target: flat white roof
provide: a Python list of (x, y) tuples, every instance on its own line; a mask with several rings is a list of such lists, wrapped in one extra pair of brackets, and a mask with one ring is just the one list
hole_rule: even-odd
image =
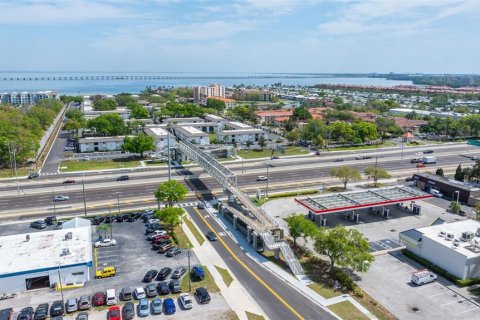
[(431, 240), (450, 248), (460, 253), (468, 258), (480, 257), (480, 237), (474, 237), (478, 244), (478, 251), (472, 250), (474, 247), (475, 241), (460, 241), (458, 247), (453, 247), (453, 241), (443, 236), (439, 236), (440, 232), (444, 232), (447, 234), (453, 234), (455, 239), (460, 239), (463, 232), (469, 231), (475, 234), (480, 227), (480, 222), (468, 219), (466, 220), (450, 223), (445, 223), (441, 224), (417, 229), (417, 231), (421, 232), (423, 237), (431, 239)]
[(241, 129), (247, 129), (252, 127), (248, 125), (240, 122), (229, 122), (228, 125), (232, 127), (238, 129), (236, 128)]
[(167, 136), (168, 134), (168, 133), (165, 129), (158, 127), (149, 127), (151, 128), (147, 128), (146, 131), (151, 131), (154, 135), (159, 136)]
[(189, 132), (189, 133), (194, 134), (202, 133), (202, 131), (197, 129), (198, 128), (195, 128), (191, 126), (183, 126), (185, 127), (181, 127), (184, 129)]
[(261, 129), (255, 128), (251, 128), (251, 127), (246, 129), (232, 130), (224, 130), (220, 132), (217, 133), (220, 135), (232, 135), (251, 134), (263, 133), (265, 132)]
[[(0, 255), (2, 258), (0, 265), (0, 275), (7, 275), (22, 272), (38, 272), (43, 269), (80, 264), (86, 264), (92, 262), (92, 249), (91, 226), (86, 227), (74, 228), (27, 233), (0, 237)], [(65, 241), (67, 233), (72, 233), (72, 238)], [(30, 241), (26, 240), (26, 235), (30, 235)]]
[(205, 117), (206, 119), (210, 119), (220, 121), (225, 120), (225, 119), (219, 116), (212, 114), (206, 114)]

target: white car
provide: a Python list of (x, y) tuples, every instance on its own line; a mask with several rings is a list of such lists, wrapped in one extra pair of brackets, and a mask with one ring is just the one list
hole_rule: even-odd
[(143, 287), (139, 287), (134, 290), (134, 295), (135, 299), (139, 300), (145, 298), (146, 298), (146, 294)]
[(258, 176), (256, 180), (257, 181), (265, 181), (269, 179), (265, 176)]
[(155, 223), (159, 223), (160, 221), (160, 219), (153, 218), (151, 219), (150, 220), (149, 218), (148, 223), (152, 224)]
[(63, 195), (56, 195), (54, 198), (54, 200), (55, 202), (60, 201), (65, 201), (69, 200), (69, 196)]
[(181, 293), (179, 299), (180, 297), (180, 301), (184, 309), (192, 309), (193, 305), (192, 300), (189, 294), (187, 293)]
[(95, 242), (94, 246), (97, 248), (100, 247), (105, 247), (114, 246), (116, 245), (116, 241), (115, 239), (111, 239), (107, 238), (100, 241)]

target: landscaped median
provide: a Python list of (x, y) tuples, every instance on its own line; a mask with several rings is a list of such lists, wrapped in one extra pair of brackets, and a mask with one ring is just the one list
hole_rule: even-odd
[(191, 285), (192, 291), (196, 291), (194, 290), (199, 287), (203, 287), (205, 288), (211, 293), (220, 291), (213, 278), (213, 277), (206, 266), (202, 266), (205, 275), (203, 279), (196, 279), (193, 275), (192, 278), (191, 275), (190, 269), (189, 272), (181, 279), (182, 292), (189, 292), (189, 280), (190, 276), (191, 278)]
[[(273, 154), (271, 149), (266, 149), (266, 148), (262, 150), (239, 150), (237, 154), (240, 157), (244, 159), (252, 159), (269, 157)], [(310, 152), (309, 150), (301, 147), (293, 146), (289, 146), (285, 147), (285, 152), (284, 156), (305, 155), (309, 154)], [(274, 154), (278, 155), (278, 153)]]
[(91, 160), (87, 161), (81, 160), (73, 161), (64, 161), (60, 163), (60, 171), (63, 172), (88, 171), (91, 170), (106, 170), (111, 169), (132, 168), (141, 166), (139, 160), (112, 159), (111, 159), (106, 160)]

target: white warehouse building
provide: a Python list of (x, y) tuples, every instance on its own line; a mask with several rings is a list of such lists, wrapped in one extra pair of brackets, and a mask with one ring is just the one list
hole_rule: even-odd
[(407, 230), (400, 233), (400, 240), (406, 247), (406, 249), (438, 266), (458, 278), (463, 279), (480, 278), (480, 223), (473, 220), (464, 220), (456, 222), (439, 224), (423, 228)]
[(75, 227), (58, 230), (45, 231), (5, 236), (0, 237), (0, 255), (2, 259), (0, 266), (0, 284), (1, 292), (11, 293), (42, 288), (47, 288), (59, 283), (63, 285), (84, 283), (90, 280), (90, 268), (93, 267), (91, 226), (87, 220), (88, 226), (82, 226), (83, 224), (74, 223)]

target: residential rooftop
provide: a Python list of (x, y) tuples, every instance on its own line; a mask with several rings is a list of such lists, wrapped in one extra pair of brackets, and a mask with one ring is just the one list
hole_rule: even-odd
[(147, 127), (149, 128), (145, 128), (145, 131), (148, 135), (148, 132), (152, 132), (154, 136), (167, 136), (168, 134), (168, 133), (165, 129), (158, 127)]
[(209, 134), (195, 128), (191, 126), (183, 126), (175, 128), (176, 131), (179, 132), (185, 136), (189, 137), (200, 136), (208, 136)]
[(246, 124), (239, 122), (229, 122), (228, 121), (227, 126), (232, 128), (235, 129), (245, 129), (252, 128), (252, 127)]

